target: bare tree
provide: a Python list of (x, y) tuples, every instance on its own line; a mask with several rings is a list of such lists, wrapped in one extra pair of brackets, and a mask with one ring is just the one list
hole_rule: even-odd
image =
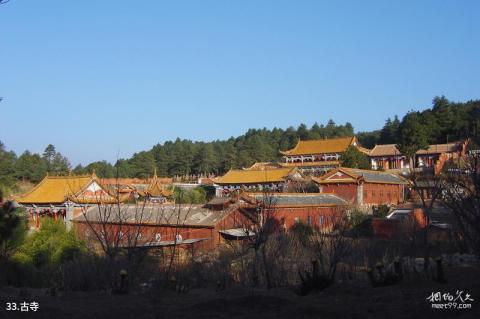
[(424, 271), (427, 272), (429, 267), (430, 252), (429, 239), (429, 226), (431, 222), (431, 215), (434, 205), (441, 199), (445, 183), (444, 182), (444, 177), (442, 173), (437, 174), (426, 172), (411, 167), (409, 175), (408, 177), (411, 183), (412, 194), (414, 203), (419, 203), (422, 209), (424, 221), (423, 230), (424, 266)]
[(246, 217), (243, 228), (246, 236), (247, 246), (249, 249), (253, 250), (254, 254), (252, 265), (252, 279), (254, 288), (259, 285), (259, 264), (261, 261), (267, 288), (269, 289), (273, 287), (273, 283), (271, 271), (271, 261), (269, 258), (269, 254), (267, 251), (267, 243), (269, 239), (274, 233), (278, 233), (279, 229), (278, 221), (275, 219), (277, 210), (275, 206), (275, 199), (272, 193), (271, 193), (266, 190), (262, 193), (262, 198), (259, 200), (255, 198), (255, 207), (246, 211)]
[[(126, 267), (129, 271), (129, 278), (131, 282), (140, 268), (145, 258), (152, 249), (163, 249), (169, 246), (172, 251), (169, 259), (166, 274), (168, 279), (174, 264), (177, 247), (183, 242), (179, 238), (181, 228), (185, 223), (189, 215), (191, 207), (184, 210), (181, 204), (175, 205), (173, 209), (155, 202), (150, 202), (146, 199), (139, 200), (136, 196), (134, 203), (126, 203), (127, 199), (118, 191), (121, 189), (120, 180), (117, 176), (115, 187), (107, 193), (101, 192), (96, 192), (91, 204), (80, 205), (83, 218), (81, 222), (85, 224), (92, 243), (107, 257), (108, 267), (113, 278), (112, 285), (115, 286), (117, 269)], [(162, 236), (162, 224), (174, 228), (172, 241), (165, 240)], [(73, 199), (77, 202), (85, 202), (84, 198), (77, 196)], [(162, 238), (166, 245), (162, 244)]]
[(480, 256), (480, 154), (472, 150), (469, 155), (462, 159), (457, 168), (453, 168), (447, 171), (444, 193), (443, 203), (452, 210), (459, 232), (460, 242), (465, 250)]
[(346, 215), (338, 212), (328, 217), (325, 223), (329, 226), (316, 229), (312, 229), (310, 233), (302, 240), (303, 246), (311, 252), (313, 259), (311, 272), (306, 272), (305, 274), (299, 273), (302, 283), (300, 294), (306, 294), (312, 290), (321, 290), (331, 285), (335, 280), (339, 265), (352, 251), (355, 239), (347, 235), (350, 228), (350, 223)]

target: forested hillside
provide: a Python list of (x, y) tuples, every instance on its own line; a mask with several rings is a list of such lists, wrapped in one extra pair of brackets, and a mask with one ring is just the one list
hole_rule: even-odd
[[(84, 166), (80, 165), (72, 169), (67, 158), (56, 151), (54, 145), (48, 145), (43, 154), (33, 154), (27, 151), (20, 155), (10, 151), (0, 142), (0, 184), (4, 188), (11, 188), (17, 180), (39, 181), (47, 172), (58, 175), (68, 174), (71, 169), (74, 174), (84, 174), (95, 170), (97, 175), (101, 177), (126, 177), (135, 177), (144, 178), (152, 175), (155, 167), (159, 175), (166, 176), (200, 174), (208, 173), (221, 174), (231, 168), (247, 167), (257, 161), (279, 160), (279, 150), (285, 150), (293, 147), (299, 139), (315, 139), (348, 136), (354, 135), (354, 127), (348, 122), (343, 125), (337, 125), (332, 119), (327, 124), (314, 124), (311, 128), (302, 123), (297, 127), (266, 129), (250, 129), (245, 134), (225, 140), (217, 140), (210, 142), (198, 142), (178, 139), (153, 146), (152, 149), (134, 154), (130, 159), (121, 159), (113, 164), (103, 161), (94, 162)], [(432, 106), (420, 112), (409, 112), (400, 120), (397, 116), (387, 119), (382, 129), (370, 132), (356, 132), (360, 142), (363, 146), (370, 148), (377, 144), (401, 144), (416, 143), (421, 146), (428, 144), (443, 143), (469, 137), (475, 141), (479, 141), (480, 115), (480, 100), (474, 100), (462, 103), (451, 102), (444, 97), (435, 97)]]

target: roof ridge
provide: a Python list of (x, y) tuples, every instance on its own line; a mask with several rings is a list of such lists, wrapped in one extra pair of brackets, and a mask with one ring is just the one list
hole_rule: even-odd
[(86, 178), (90, 178), (93, 176), (91, 175), (53, 175), (55, 176), (49, 175), (47, 175), (43, 178), (54, 179), (71, 179)]
[(330, 192), (308, 193), (298, 193), (294, 192), (282, 193), (278, 193), (274, 192), (272, 193), (252, 192), (246, 192), (246, 194), (257, 195), (255, 194), (261, 195), (266, 194), (267, 196), (270, 194), (273, 196), (318, 196), (323, 195), (334, 196), (338, 196), (334, 194), (336, 193)]

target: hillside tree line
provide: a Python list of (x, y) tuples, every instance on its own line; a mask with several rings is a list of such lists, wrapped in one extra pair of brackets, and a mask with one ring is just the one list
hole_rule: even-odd
[[(227, 139), (208, 142), (195, 141), (179, 138), (154, 145), (152, 149), (136, 153), (130, 159), (119, 159), (116, 163), (112, 164), (104, 160), (94, 162), (84, 166), (78, 165), (72, 169), (68, 159), (56, 150), (53, 145), (48, 145), (42, 154), (37, 154), (26, 151), (20, 155), (8, 150), (0, 141), (0, 186), (7, 190), (12, 188), (18, 180), (38, 182), (48, 173), (52, 175), (79, 174), (87, 174), (93, 171), (101, 178), (126, 177), (146, 178), (153, 175), (155, 168), (159, 176), (177, 176), (211, 174), (220, 175), (232, 168), (248, 167), (255, 162), (273, 161), (281, 159), (279, 151), (293, 148), (299, 140), (307, 140), (351, 136), (355, 133), (352, 125), (348, 122), (338, 126), (332, 119), (325, 124), (314, 123), (311, 127), (301, 123), (298, 127), (263, 129), (250, 129), (243, 135)], [(429, 144), (453, 142), (460, 139), (469, 138), (478, 143), (480, 135), (480, 100), (473, 100), (461, 103), (450, 101), (443, 96), (434, 98), (431, 107), (421, 111), (410, 111), (400, 120), (397, 116), (387, 119), (382, 129), (366, 132), (360, 132), (356, 134), (361, 144), (370, 149), (376, 144), (395, 144), (405, 153), (424, 148)]]

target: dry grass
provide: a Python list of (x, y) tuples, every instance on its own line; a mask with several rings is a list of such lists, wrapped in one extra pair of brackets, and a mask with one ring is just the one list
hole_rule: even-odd
[[(177, 293), (173, 291), (165, 291), (152, 295), (112, 295), (97, 293), (71, 293), (54, 297), (46, 296), (44, 290), (33, 290), (20, 296), (20, 289), (6, 288), (0, 290), (0, 300), (3, 304), (8, 301), (37, 300), (40, 304), (40, 311), (31, 317), (40, 318), (157, 318), (249, 318), (273, 318), (277, 319), (288, 318), (411, 318), (478, 318), (480, 314), (480, 269), (471, 267), (457, 267), (446, 269), (448, 284), (442, 284), (419, 278), (412, 278), (394, 286), (388, 287), (372, 288), (367, 280), (358, 280), (335, 284), (321, 292), (303, 297), (296, 295), (292, 289), (253, 290), (248, 288), (235, 288), (223, 290), (207, 289), (193, 289), (188, 293)], [(455, 293), (456, 290), (463, 290), (473, 295), (472, 309), (459, 311), (432, 310), (426, 297), (434, 291)], [(1, 309), (0, 318), (17, 318)]]

